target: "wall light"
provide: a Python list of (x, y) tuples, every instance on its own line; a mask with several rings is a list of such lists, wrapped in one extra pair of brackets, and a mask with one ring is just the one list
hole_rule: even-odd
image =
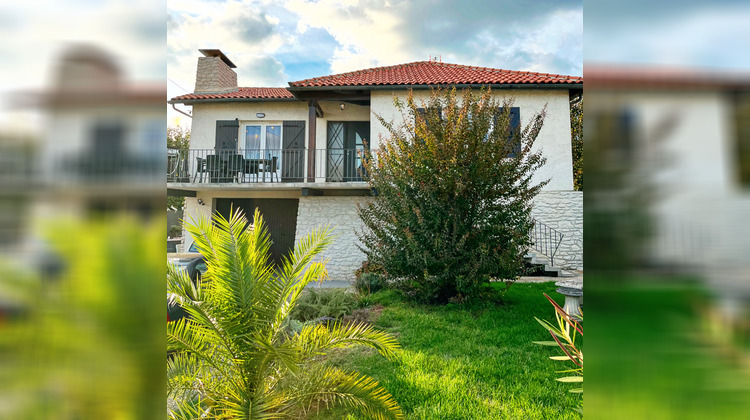
[(202, 199), (198, 198), (197, 201), (198, 204), (201, 205), (205, 205), (204, 201)]
[(264, 118), (265, 116), (265, 114), (263, 113), (256, 113), (256, 117), (259, 118)]
[(343, 111), (345, 107), (345, 104), (343, 103), (340, 104), (340, 109)]

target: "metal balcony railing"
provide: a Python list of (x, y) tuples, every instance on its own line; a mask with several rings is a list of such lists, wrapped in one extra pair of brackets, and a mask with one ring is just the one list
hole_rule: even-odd
[[(167, 182), (194, 183), (264, 183), (307, 182), (312, 179), (316, 182), (360, 182), (368, 180), (363, 166), (364, 148), (354, 149), (243, 149), (233, 150), (198, 149), (168, 150)], [(308, 171), (310, 159), (314, 161), (314, 170), (311, 177)]]

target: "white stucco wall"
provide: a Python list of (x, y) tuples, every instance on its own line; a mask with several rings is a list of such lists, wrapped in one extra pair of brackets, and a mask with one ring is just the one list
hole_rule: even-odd
[[(532, 116), (540, 111), (547, 105), (547, 115), (543, 126), (535, 143), (534, 150), (541, 150), (548, 162), (534, 174), (533, 182), (551, 179), (545, 187), (545, 191), (564, 190), (573, 190), (572, 159), (571, 145), (569, 95), (567, 90), (541, 90), (495, 90), (493, 96), (501, 101), (506, 98), (515, 100), (514, 105), (520, 108), (521, 127), (525, 127), (530, 121)], [(404, 102), (408, 95), (407, 90), (374, 90), (371, 94), (371, 109), (373, 113), (381, 116), (387, 121), (402, 122), (403, 118), (400, 112), (393, 107), (394, 95)], [(373, 138), (373, 148), (377, 148), (380, 138), (389, 135), (384, 126), (373, 116), (371, 120), (371, 134)], [(414, 90), (414, 97), (417, 102), (429, 100), (430, 90)]]
[[(284, 121), (308, 121), (308, 108), (305, 102), (270, 102), (205, 103), (193, 105), (193, 113), (191, 137), (191, 148), (202, 149), (213, 149), (215, 145), (216, 129), (216, 120), (233, 120), (238, 117), (241, 131), (243, 124), (253, 123), (262, 124), (280, 124)], [(264, 113), (265, 117), (261, 119), (256, 117), (256, 113)], [(305, 145), (307, 145), (308, 137), (306, 129), (305, 134)]]
[(159, 104), (148, 103), (135, 106), (122, 105), (71, 107), (50, 110), (43, 118), (44, 136), (39, 156), (39, 168), (44, 176), (59, 182), (60, 171), (55, 172), (61, 159), (86, 151), (91, 145), (94, 127), (99, 123), (121, 123), (124, 127), (123, 147), (128, 151), (134, 153), (143, 153), (147, 156), (163, 155), (166, 144), (166, 130), (163, 107)]
[(601, 110), (627, 110), (632, 114), (635, 128), (634, 140), (639, 159), (644, 165), (644, 188), (650, 189), (654, 199), (650, 200), (655, 221), (655, 238), (648, 252), (657, 259), (671, 262), (703, 265), (743, 263), (748, 259), (745, 251), (750, 245), (747, 229), (743, 231), (750, 206), (750, 192), (741, 188), (736, 178), (736, 164), (735, 137), (731, 96), (718, 90), (705, 88), (700, 90), (610, 91), (593, 92), (587, 99), (586, 107), (595, 107)]
[(356, 232), (364, 227), (357, 214), (357, 203), (369, 199), (365, 197), (301, 197), (299, 203), (295, 242), (297, 243), (303, 236), (322, 224), (329, 224), (333, 229), (333, 234), (337, 235), (328, 250), (322, 254), (322, 258), (331, 258), (327, 265), (330, 280), (347, 281), (354, 281), (354, 271), (359, 268), (366, 257), (356, 246), (358, 242)]
[[(569, 99), (567, 90), (504, 90), (495, 92), (494, 96), (498, 99), (513, 98), (520, 109), (522, 127), (528, 124), (534, 114), (540, 111), (547, 105), (547, 115), (542, 129), (535, 143), (535, 150), (541, 150), (548, 162), (534, 175), (534, 182), (550, 179), (549, 184), (544, 189), (549, 190), (573, 190), (572, 160), (570, 137)], [(192, 127), (191, 148), (212, 149), (215, 143), (216, 121), (238, 119), (241, 125), (249, 123), (278, 124), (286, 120), (308, 120), (308, 105), (303, 102), (243, 102), (241, 103), (214, 103), (194, 105)], [(373, 90), (371, 94), (371, 107), (362, 106), (346, 103), (343, 112), (340, 108), (340, 101), (323, 101), (319, 103), (324, 112), (323, 118), (316, 118), (316, 149), (325, 149), (327, 141), (327, 121), (371, 121), (371, 149), (375, 149), (379, 146), (381, 137), (389, 135), (374, 115), (380, 115), (388, 121), (402, 122), (402, 116), (393, 105), (394, 95), (403, 100), (407, 97), (407, 90)], [(429, 90), (418, 90), (413, 92), (418, 101), (429, 99)], [(265, 118), (259, 120), (255, 115), (259, 112), (265, 113)], [(308, 130), (305, 134), (305, 145), (308, 145)]]
[(559, 247), (555, 255), (555, 266), (568, 269), (583, 270), (583, 191), (542, 191), (534, 200), (532, 211), (532, 216), (538, 221), (556, 230), (564, 235)]

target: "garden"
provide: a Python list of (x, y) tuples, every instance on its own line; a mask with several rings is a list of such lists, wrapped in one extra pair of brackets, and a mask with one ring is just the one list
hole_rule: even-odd
[(197, 281), (175, 266), (169, 268), (167, 290), (171, 303), (180, 305), (188, 316), (167, 323), (169, 414), (174, 419), (214, 418), (279, 419), (378, 419), (577, 418), (581, 417), (583, 371), (582, 326), (559, 307), (552, 283), (516, 283), (525, 270), (524, 256), (530, 245), (532, 200), (548, 181), (532, 183), (532, 173), (546, 162), (532, 146), (543, 125), (545, 110), (531, 116), (525, 128), (513, 117), (513, 101), (497, 102), (486, 89), (479, 93), (435, 90), (428, 103), (419, 104), (410, 96), (395, 106), (408, 116), (400, 127), (380, 119), (391, 133), (377, 154), (362, 157), (374, 198), (358, 208), (363, 230), (358, 234), (365, 259), (351, 290), (314, 287), (327, 277), (326, 261), (319, 257), (334, 239), (330, 227), (322, 226), (297, 239), (295, 249), (277, 266), (269, 260), (270, 237), (258, 210), (250, 219), (240, 211), (189, 221), (185, 227), (205, 260), (207, 271)]

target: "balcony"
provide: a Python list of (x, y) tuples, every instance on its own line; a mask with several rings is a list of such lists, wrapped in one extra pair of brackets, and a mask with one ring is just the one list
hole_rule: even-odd
[[(167, 183), (190, 184), (196, 187), (203, 185), (258, 184), (268, 184), (349, 183), (366, 183), (367, 177), (362, 162), (366, 151), (363, 147), (354, 149), (246, 149), (220, 150), (210, 149), (168, 150)], [(313, 170), (308, 172), (311, 163)]]

